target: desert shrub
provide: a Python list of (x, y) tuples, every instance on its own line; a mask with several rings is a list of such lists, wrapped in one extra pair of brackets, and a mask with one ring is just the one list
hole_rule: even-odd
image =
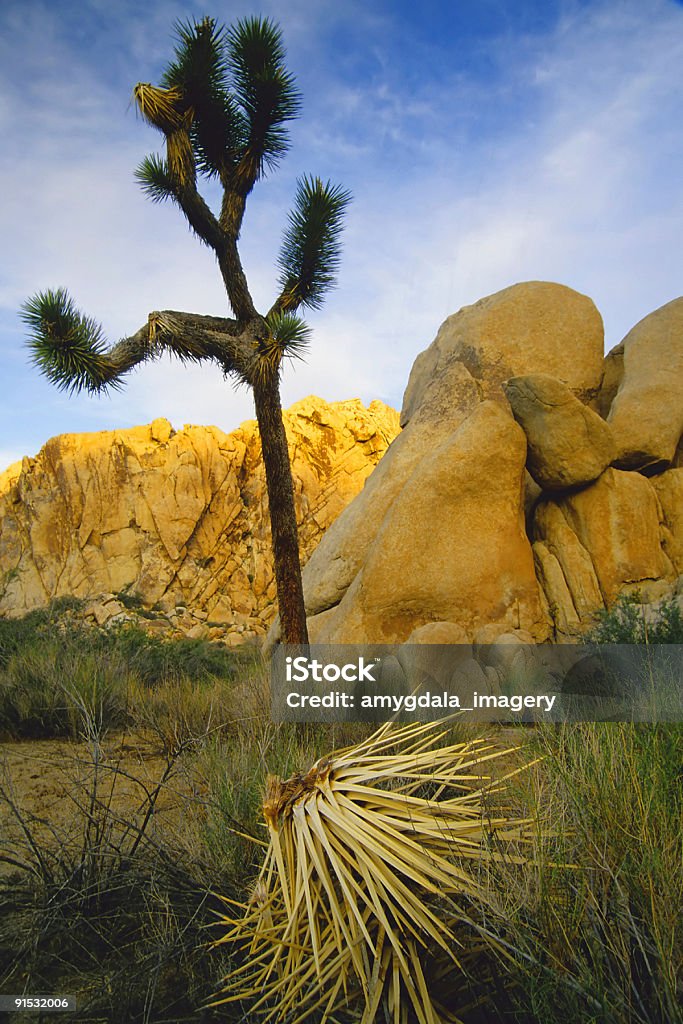
[(252, 879), (263, 853), (262, 845), (266, 835), (263, 819), (263, 805), (269, 777), (273, 775), (288, 777), (305, 765), (336, 746), (356, 741), (368, 735), (371, 727), (350, 722), (316, 726), (288, 723), (276, 723), (271, 720), (269, 678), (266, 666), (260, 665), (254, 671), (242, 674), (231, 689), (227, 705), (229, 728), (216, 730), (195, 750), (192, 761), (192, 771), (200, 791), (206, 795), (202, 823), (202, 844), (209, 861), (223, 866), (235, 891), (240, 892)]
[(499, 944), (490, 927), (496, 911), (481, 877), (481, 865), (497, 858), (499, 849), (522, 842), (528, 823), (503, 810), (499, 786), (489, 783), (486, 765), (510, 753), (481, 740), (450, 743), (448, 725), (440, 722), (392, 727), (389, 723), (361, 741), (318, 758), (306, 773), (298, 770), (285, 778), (269, 775), (263, 811), (269, 842), (258, 879), (239, 916), (232, 900), (224, 919), (228, 931), (219, 941), (241, 946), (238, 961), (217, 998), (217, 1004), (239, 1002), (266, 1021), (352, 1019), (365, 1024), (381, 1019), (429, 1024), (452, 1022), (471, 999), (470, 972), (486, 970), (487, 953)]
[(35, 646), (15, 651), (0, 672), (0, 735), (19, 737), (79, 736), (84, 713), (103, 728), (122, 727), (128, 719), (128, 678), (124, 667), (115, 660), (103, 660), (94, 652), (42, 638)]
[[(0, 617), (0, 668), (4, 667), (11, 656), (22, 650), (34, 647), (50, 634), (56, 628), (58, 632), (65, 621), (64, 616), (81, 608), (83, 603), (80, 599), (69, 597), (62, 597), (54, 600), (45, 608), (32, 611), (23, 616), (15, 618)], [(80, 635), (83, 631), (81, 626), (72, 620), (66, 628), (74, 635)]]
[(671, 598), (662, 602), (653, 617), (647, 616), (638, 593), (621, 595), (612, 607), (599, 613), (597, 624), (587, 636), (587, 640), (597, 643), (628, 644), (683, 644), (683, 618), (679, 607), (675, 600)]
[[(71, 991), (80, 1005), (74, 1020), (123, 1020), (148, 1024), (239, 1019), (241, 1014), (198, 1010), (231, 966), (226, 952), (206, 953), (222, 904), (213, 893), (240, 898), (260, 852), (262, 787), (269, 769), (287, 772), (310, 758), (312, 731), (293, 725), (279, 727), (270, 722), (268, 678), (261, 667), (240, 674), (235, 682), (172, 680), (150, 687), (139, 679), (131, 681), (136, 722), (144, 699), (149, 725), (160, 735), (172, 728), (176, 730), (164, 744), (166, 768), (156, 786), (145, 773), (124, 812), (110, 794), (118, 783), (129, 790), (135, 777), (114, 758), (101, 762), (102, 721), (88, 711), (85, 701), (74, 707), (79, 735), (90, 737), (90, 763), (81, 748), (62, 763), (62, 771), (79, 785), (70, 800), (61, 801), (75, 813), (37, 819), (22, 808), (8, 773), (0, 781), (0, 816), (10, 808), (16, 828), (0, 832), (0, 991)], [(225, 730), (205, 727), (203, 699), (221, 692), (221, 712), (230, 726)], [(165, 827), (157, 806), (165, 793), (173, 804), (182, 796), (181, 811)], [(41, 667), (37, 677), (45, 682), (46, 674)]]
[(256, 656), (254, 648), (239, 652), (208, 641), (188, 638), (173, 639), (151, 636), (138, 626), (125, 624), (116, 629), (99, 632), (96, 642), (103, 652), (119, 656), (130, 669), (134, 670), (139, 678), (149, 685), (190, 677), (198, 681), (213, 678), (234, 680), (240, 671), (253, 663)]
[(0, 668), (4, 668), (11, 657), (19, 651), (23, 650), (32, 645), (42, 636), (43, 628), (49, 620), (47, 613), (42, 610), (32, 612), (18, 619), (0, 618)]
[(256, 870), (266, 833), (262, 824), (262, 801), (269, 769), (274, 762), (295, 764), (302, 753), (290, 728), (280, 732), (275, 729), (269, 737), (265, 730), (260, 742), (239, 731), (213, 737), (201, 750), (195, 769), (209, 798), (206, 803), (203, 837), (210, 860), (221, 862), (235, 887), (247, 884)]
[(118, 728), (128, 724), (156, 728), (172, 743), (194, 731), (197, 735), (230, 719), (231, 691), (241, 679), (262, 671), (258, 652), (253, 647), (234, 652), (219, 644), (189, 639), (167, 639), (149, 635), (137, 626), (125, 624), (113, 629), (98, 629), (63, 616), (61, 605), (16, 619), (0, 619), (0, 736), (29, 737), (78, 736), (81, 706), (108, 728)]
[(173, 751), (190, 742), (197, 745), (205, 739), (222, 731), (233, 727), (236, 713), (232, 682), (218, 677), (199, 681), (189, 676), (178, 676), (150, 686), (133, 675), (130, 679), (128, 691), (129, 701), (129, 720), (134, 727), (157, 735), (164, 751)]
[[(218, 910), (202, 865), (193, 862), (170, 835), (153, 828), (159, 795), (175, 783), (176, 760), (169, 757), (158, 785), (150, 787), (148, 777), (139, 781), (138, 791), (144, 798), (124, 818), (117, 813), (111, 794), (118, 783), (131, 787), (131, 774), (101, 762), (97, 724), (93, 720), (85, 730), (92, 732), (91, 763), (83, 759), (62, 765), (67, 776), (81, 780), (68, 803), (70, 814), (52, 815), (49, 822), (28, 812), (14, 792), (11, 777), (0, 775), (0, 811), (15, 824), (0, 836), (0, 991), (65, 992), (76, 994), (78, 1010), (72, 1019), (87, 1021), (176, 1022), (195, 1018), (196, 1010), (214, 983), (221, 965), (206, 956), (207, 929)], [(222, 877), (213, 865), (214, 882)]]

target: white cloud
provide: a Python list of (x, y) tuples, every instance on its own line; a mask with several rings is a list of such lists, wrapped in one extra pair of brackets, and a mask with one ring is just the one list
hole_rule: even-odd
[[(359, 5), (341, 8), (298, 0), (287, 13), (287, 45), (303, 67), (309, 90), (304, 117), (294, 128), (295, 146), (281, 173), (263, 183), (250, 201), (243, 240), (243, 257), (258, 303), (268, 304), (275, 288), (277, 244), (297, 173), (310, 170), (342, 181), (354, 190), (339, 284), (323, 311), (310, 317), (314, 332), (308, 362), (287, 369), (282, 387), (285, 405), (312, 392), (327, 398), (400, 398), (414, 357), (431, 341), (441, 321), (459, 307), (518, 280), (538, 278), (566, 283), (593, 296), (604, 317), (610, 346), (647, 312), (678, 294), (683, 213), (678, 175), (683, 149), (678, 125), (683, 76), (683, 8), (668, 0), (624, 0), (566, 5), (567, 12), (550, 32), (490, 43), (491, 81), (473, 77), (454, 60), (405, 88), (396, 41), (400, 35), (391, 6), (376, 14)], [(140, 193), (131, 170), (158, 140), (126, 110), (119, 82), (100, 80), (99, 69), (61, 40), (57, 13), (30, 5), (27, 21), (11, 28), (26, 50), (19, 90), (12, 86), (18, 57), (5, 46), (0, 105), (6, 148), (0, 160), (0, 186), (7, 201), (0, 213), (0, 229), (9, 240), (0, 288), (0, 304), (10, 313), (32, 290), (56, 284), (67, 285), (80, 306), (102, 321), (111, 340), (137, 329), (153, 307), (224, 313), (225, 299), (213, 257), (191, 236), (177, 210), (152, 206)], [(174, 423), (213, 422), (227, 430), (253, 414), (249, 394), (232, 391), (216, 368), (189, 369), (164, 361), (132, 375), (126, 391), (105, 401), (60, 398), (44, 403), (45, 437), (60, 430), (126, 425), (165, 415)], [(168, 50), (168, 25), (182, 9), (159, 4), (139, 20), (129, 20), (117, 44), (131, 67), (162, 61)], [(362, 39), (363, 18), (382, 33), (368, 32), (367, 52), (350, 51), (338, 66), (318, 44), (331, 33), (328, 15)], [(364, 57), (373, 73), (358, 82), (344, 78), (351, 59)], [(4, 432), (21, 442), (9, 394)], [(263, 9), (281, 16), (275, 0)]]
[(533, 126), (499, 135), (477, 186), (454, 200), (458, 188), (428, 188), (433, 212), (425, 231), (410, 231), (412, 260), (425, 253), (432, 272), (424, 277), (427, 301), (436, 311), (447, 295), (449, 311), (515, 281), (532, 278), (560, 280), (592, 295), (605, 317), (609, 343), (614, 344), (637, 319), (680, 292), (679, 259), (683, 214), (675, 169), (681, 162), (683, 143), (676, 129), (678, 101), (683, 83), (683, 10), (670, 3), (656, 3), (647, 9), (633, 2), (590, 6), (559, 27), (543, 44), (526, 73), (543, 83)]

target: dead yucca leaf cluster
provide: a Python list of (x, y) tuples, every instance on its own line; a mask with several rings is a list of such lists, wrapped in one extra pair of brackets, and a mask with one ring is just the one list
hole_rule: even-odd
[(182, 91), (176, 87), (160, 88), (147, 83), (137, 83), (133, 94), (139, 110), (145, 120), (164, 134), (166, 138), (168, 166), (174, 180), (180, 185), (184, 185), (196, 178), (195, 157), (193, 153), (189, 132), (194, 118), (194, 110), (186, 104)]
[(298, 774), (287, 780), (271, 779), (263, 810), (271, 840), (258, 881), (241, 918), (223, 917), (229, 929), (220, 942), (239, 942), (244, 962), (227, 977), (214, 1005), (235, 1000), (249, 1001), (251, 1014), (260, 1010), (266, 1021), (301, 1022), (315, 1012), (319, 1021), (335, 1020), (347, 1007), (362, 1024), (373, 1022), (382, 1010), (387, 1022), (432, 1024), (459, 1019), (435, 994), (439, 977), (451, 995), (483, 943), (496, 943), (474, 919), (489, 902), (476, 874), (482, 860), (501, 856), (499, 844), (524, 838), (527, 822), (484, 814), (485, 797), (501, 787), (482, 774), (481, 765), (510, 752), (495, 749), (483, 740), (448, 744), (445, 723), (420, 723), (394, 728), (389, 722), (364, 742), (318, 760), (306, 775)]

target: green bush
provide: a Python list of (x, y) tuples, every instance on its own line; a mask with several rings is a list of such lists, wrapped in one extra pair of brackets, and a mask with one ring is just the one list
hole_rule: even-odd
[(0, 618), (0, 668), (4, 668), (12, 656), (18, 652), (30, 648), (41, 638), (45, 626), (49, 621), (49, 614), (43, 610), (32, 612), (19, 619), (12, 619)]
[(254, 661), (255, 653), (252, 649), (242, 652), (236, 652), (219, 644), (213, 644), (208, 641), (187, 638), (169, 639), (148, 635), (142, 628), (129, 624), (124, 624), (115, 629), (98, 631), (96, 644), (103, 653), (117, 656), (146, 683), (151, 686), (165, 682), (176, 681), (188, 676), (197, 681), (215, 679), (234, 680), (240, 672)]
[(220, 725), (233, 716), (230, 694), (239, 679), (261, 672), (259, 653), (253, 648), (236, 651), (200, 640), (151, 637), (136, 625), (124, 624), (112, 629), (99, 629), (63, 616), (63, 602), (51, 609), (36, 611), (20, 619), (0, 619), (0, 736), (26, 737), (81, 736), (85, 722), (94, 719), (105, 729), (134, 725), (156, 729), (170, 746)]
[(122, 727), (128, 721), (128, 678), (123, 666), (115, 660), (104, 661), (95, 653), (43, 640), (38, 647), (13, 653), (0, 673), (0, 735), (37, 738), (49, 736), (67, 736), (75, 738), (82, 734), (86, 726), (96, 722), (100, 728)]
[(659, 606), (656, 617), (651, 621), (647, 620), (639, 593), (628, 595), (621, 595), (617, 601), (610, 609), (601, 611), (596, 625), (586, 638), (589, 642), (620, 644), (683, 644), (683, 619), (680, 608), (674, 599), (665, 600)]

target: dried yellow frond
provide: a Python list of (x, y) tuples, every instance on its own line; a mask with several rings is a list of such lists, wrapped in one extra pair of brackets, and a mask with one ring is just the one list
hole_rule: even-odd
[(182, 106), (183, 95), (180, 89), (176, 88), (165, 89), (159, 88), (149, 83), (138, 83), (134, 90), (134, 97), (141, 114), (149, 123), (166, 134), (179, 129), (185, 125), (185, 112)]
[(319, 760), (307, 771), (283, 780), (271, 776), (263, 811), (271, 840), (253, 897), (241, 918), (223, 917), (228, 930), (220, 942), (240, 942), (247, 960), (227, 977), (215, 1004), (253, 997), (252, 1013), (260, 1012), (266, 1022), (294, 1018), (302, 1023), (315, 1011), (324, 1023), (340, 1006), (357, 1005), (361, 1024), (371, 1024), (381, 1004), (389, 1021), (408, 1021), (408, 1009), (419, 1024), (441, 1024), (458, 1019), (433, 996), (430, 979), (445, 974), (444, 964), (450, 964), (449, 986), (451, 990), (471, 952), (463, 936), (480, 944), (489, 940), (471, 922), (471, 907), (487, 905), (487, 894), (473, 870), (472, 861), (494, 858), (490, 839), (512, 842), (524, 835), (526, 823), (500, 815), (493, 819), (485, 813), (485, 799), (492, 786), (481, 773), (481, 764), (507, 754), (480, 740), (436, 746), (448, 734), (443, 723), (419, 723), (401, 727), (383, 726), (368, 740)]

